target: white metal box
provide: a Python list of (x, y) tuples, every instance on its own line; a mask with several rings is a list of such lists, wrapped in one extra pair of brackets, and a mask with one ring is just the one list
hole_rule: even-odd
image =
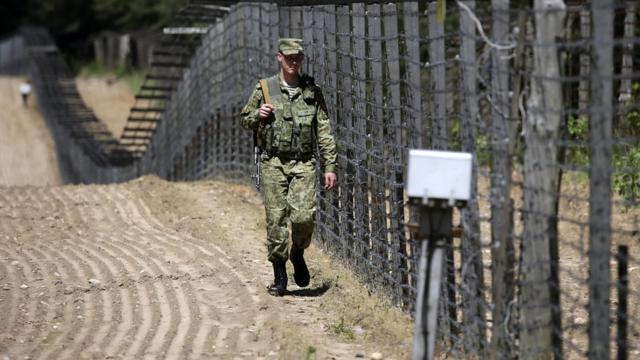
[(409, 198), (419, 198), (424, 201), (431, 199), (447, 200), (451, 203), (455, 201), (466, 201), (470, 200), (472, 165), (472, 153), (423, 150), (414, 149), (409, 151), (407, 190)]

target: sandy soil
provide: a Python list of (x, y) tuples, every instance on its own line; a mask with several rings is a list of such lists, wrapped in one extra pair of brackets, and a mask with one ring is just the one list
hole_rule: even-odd
[[(126, 184), (102, 186), (0, 187), (0, 353), (11, 358), (128, 358), (304, 359), (309, 353), (311, 359), (352, 359), (385, 349), (387, 359), (408, 354), (410, 338), (403, 344), (390, 344), (388, 340), (372, 345), (373, 337), (359, 336), (348, 341), (329, 330), (339, 321), (339, 314), (324, 306), (324, 297), (331, 298), (330, 293), (343, 291), (344, 284), (332, 283), (320, 270), (324, 256), (315, 248), (309, 253), (312, 284), (304, 290), (290, 284), (288, 296), (279, 298), (268, 295), (264, 289), (272, 278), (271, 268), (264, 255), (264, 216), (260, 201), (250, 188), (214, 182), (169, 183), (154, 177), (145, 177)], [(403, 320), (410, 335), (410, 319)]]
[(125, 82), (106, 77), (81, 77), (76, 79), (76, 85), (81, 96), (86, 105), (93, 110), (97, 118), (104, 122), (109, 130), (113, 133), (114, 137), (119, 138), (124, 128), (130, 109), (134, 104), (135, 100), (134, 95)]
[(19, 86), (25, 79), (17, 77), (0, 77), (0, 130), (0, 185), (34, 185), (61, 184), (61, 179), (55, 153), (53, 140), (43, 119), (37, 110), (35, 94), (31, 93), (27, 107), (23, 106), (20, 94), (18, 90)]

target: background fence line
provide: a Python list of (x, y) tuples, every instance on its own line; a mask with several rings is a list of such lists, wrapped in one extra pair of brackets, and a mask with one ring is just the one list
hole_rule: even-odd
[[(631, 357), (640, 356), (640, 292), (626, 284), (640, 281), (640, 202), (640, 70), (640, 52), (636, 3), (624, 1), (535, 1), (533, 7), (514, 0), (450, 1), (443, 21), (438, 20), (435, 3), (414, 2), (331, 4), (299, 7), (262, 3), (242, 3), (232, 6), (220, 21), (211, 20), (208, 33), (200, 38), (168, 37), (165, 41), (189, 41), (194, 46), (165, 100), (144, 103), (159, 110), (137, 142), (115, 142), (91, 119), (87, 109), (70, 104), (75, 95), (66, 86), (69, 76), (56, 51), (42, 51), (42, 45), (53, 45), (51, 38), (24, 35), (40, 106), (52, 130), (72, 182), (115, 182), (151, 173), (173, 180), (220, 178), (248, 183), (253, 170), (251, 133), (239, 127), (238, 113), (259, 79), (276, 73), (275, 48), (278, 37), (304, 37), (306, 58), (304, 68), (322, 88), (338, 143), (338, 191), (327, 192), (318, 187), (317, 243), (331, 250), (358, 273), (367, 287), (384, 291), (397, 305), (412, 312), (416, 294), (417, 241), (408, 224), (416, 218), (403, 191), (407, 149), (415, 147), (469, 151), (474, 154), (473, 200), (455, 216), (463, 232), (448, 248), (439, 324), (440, 353), (463, 359), (475, 354), (481, 358), (609, 358), (622, 350)], [(204, 0), (193, 6), (207, 6)]]

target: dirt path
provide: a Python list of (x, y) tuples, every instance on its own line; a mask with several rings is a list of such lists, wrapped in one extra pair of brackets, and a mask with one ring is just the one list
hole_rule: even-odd
[(125, 126), (131, 108), (135, 102), (134, 95), (124, 81), (115, 79), (110, 77), (80, 77), (76, 79), (76, 85), (83, 100), (88, 107), (92, 109), (97, 118), (106, 124), (107, 128), (111, 131), (115, 138), (119, 138)]
[(61, 184), (61, 179), (55, 154), (53, 140), (41, 115), (38, 113), (34, 93), (29, 99), (29, 106), (24, 108), (18, 88), (20, 84), (25, 79), (17, 77), (7, 77), (1, 76), (0, 82), (0, 185), (32, 185)]
[(318, 273), (323, 256), (313, 249), (310, 265), (313, 278), (310, 288), (300, 290), (293, 284), (287, 297), (277, 298), (268, 295), (264, 289), (272, 277), (262, 244), (264, 218), (259, 200), (248, 188), (213, 182), (182, 184), (167, 183), (152, 176), (121, 185), (42, 187), (0, 187), (0, 354), (13, 359), (137, 358), (297, 359), (350, 359), (383, 349), (389, 354), (406, 354), (407, 349), (389, 350), (380, 345), (374, 350), (364, 336), (346, 341), (328, 330), (338, 321), (336, 312), (322, 307), (325, 293), (344, 290), (327, 283), (327, 278)]

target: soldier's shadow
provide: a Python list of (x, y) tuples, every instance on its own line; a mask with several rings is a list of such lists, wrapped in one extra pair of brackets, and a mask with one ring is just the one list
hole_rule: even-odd
[(292, 290), (288, 290), (285, 292), (285, 296), (310, 297), (317, 297), (321, 296), (325, 293), (331, 288), (331, 284), (327, 282), (324, 282), (320, 285), (315, 287), (307, 288), (303, 288)]

